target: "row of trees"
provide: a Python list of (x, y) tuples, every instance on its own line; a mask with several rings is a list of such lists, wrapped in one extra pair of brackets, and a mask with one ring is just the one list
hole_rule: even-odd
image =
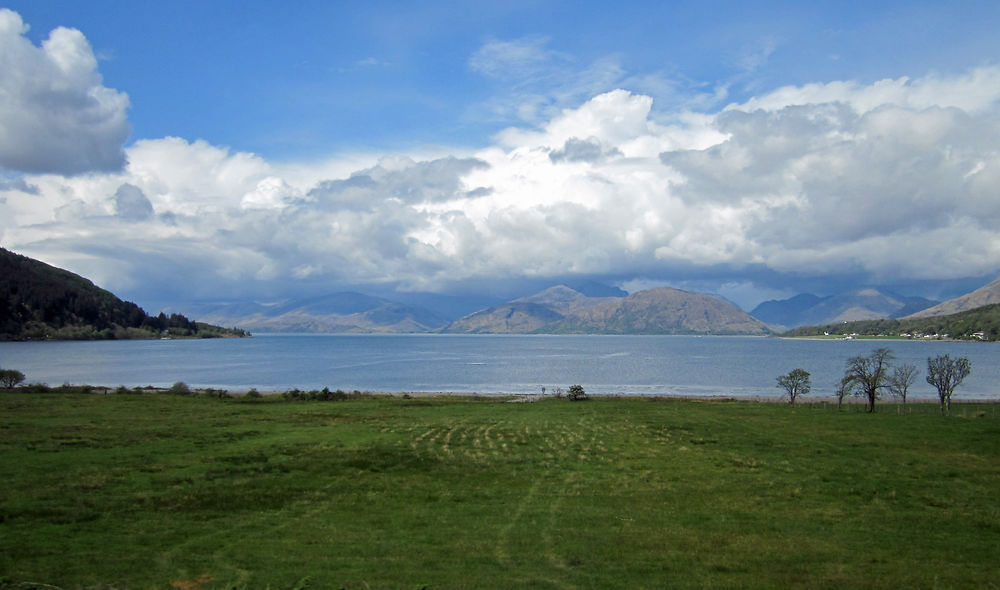
[[(917, 379), (919, 371), (913, 364), (891, 365), (895, 357), (889, 348), (878, 348), (867, 356), (859, 355), (848, 359), (845, 366), (845, 373), (837, 388), (838, 408), (848, 394), (865, 398), (867, 411), (874, 412), (876, 400), (885, 392), (902, 399), (905, 406), (909, 389)], [(953, 359), (947, 354), (928, 359), (928, 365), (926, 381), (937, 389), (940, 400), (942, 415), (950, 415), (951, 396), (956, 388), (971, 373), (971, 362), (965, 357)], [(796, 397), (811, 392), (810, 372), (797, 368), (777, 378), (778, 387), (785, 389), (790, 404), (794, 405)]]

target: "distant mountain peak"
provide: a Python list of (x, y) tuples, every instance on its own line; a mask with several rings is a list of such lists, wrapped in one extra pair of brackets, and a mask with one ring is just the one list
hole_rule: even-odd
[(565, 285), (557, 285), (532, 295), (514, 300), (514, 301), (519, 302), (548, 303), (562, 303), (575, 301), (587, 298), (587, 296), (580, 292)]
[(628, 293), (622, 289), (591, 280), (585, 280), (568, 283), (568, 287), (588, 297), (594, 298), (613, 297), (627, 297)]

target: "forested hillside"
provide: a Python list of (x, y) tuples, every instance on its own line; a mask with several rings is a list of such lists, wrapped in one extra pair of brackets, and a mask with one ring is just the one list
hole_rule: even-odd
[(180, 314), (151, 316), (134, 303), (123, 301), (110, 292), (98, 287), (88, 280), (75, 274), (0, 248), (0, 340), (57, 339), (123, 339), (167, 337), (228, 337), (249, 335), (241, 330), (232, 330), (192, 321)]

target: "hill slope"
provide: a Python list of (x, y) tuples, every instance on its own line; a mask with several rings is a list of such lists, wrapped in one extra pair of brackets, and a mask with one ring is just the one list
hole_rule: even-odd
[(242, 330), (230, 330), (190, 320), (180, 314), (150, 316), (136, 304), (124, 301), (79, 275), (0, 248), (0, 340), (47, 339), (99, 339), (156, 338), (165, 334), (175, 337), (201, 337), (246, 336)]
[(450, 324), (445, 331), (451, 333), (491, 333), (495, 334), (544, 332), (551, 333), (553, 326), (585, 309), (599, 304), (609, 299), (618, 299), (605, 297), (588, 297), (582, 293), (564, 285), (558, 285), (533, 295), (470, 314)]
[(342, 292), (306, 300), (286, 302), (278, 305), (265, 305), (246, 303), (218, 307), (205, 313), (205, 318), (211, 321), (244, 326), (255, 331), (274, 332), (376, 333), (408, 333), (431, 332), (447, 325), (447, 320), (423, 307), (403, 304), (380, 298), (352, 292)]
[(933, 301), (917, 297), (906, 297), (874, 289), (861, 289), (826, 297), (819, 297), (809, 294), (799, 295), (785, 300), (764, 302), (751, 311), (752, 316), (771, 325), (788, 327), (809, 326), (829, 323), (900, 317), (933, 305)]
[(764, 324), (731, 304), (711, 295), (692, 293), (666, 287), (643, 291), (624, 297), (588, 297), (566, 286), (557, 286), (535, 295), (469, 315), (451, 324), (445, 331), (455, 333), (665, 334), (717, 334), (762, 335), (771, 332)]
[(993, 304), (1000, 304), (1000, 278), (970, 293), (923, 310), (908, 316), (908, 318), (920, 318), (954, 314)]

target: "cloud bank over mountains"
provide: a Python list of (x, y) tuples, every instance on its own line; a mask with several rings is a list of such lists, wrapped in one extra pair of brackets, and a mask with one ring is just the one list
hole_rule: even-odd
[[(265, 297), (301, 291), (318, 293), (359, 286), (416, 291), (472, 291), (487, 282), (594, 277), (619, 284), (679, 284), (708, 276), (753, 306), (746, 284), (761, 292), (785, 288), (783, 277), (857, 276), (857, 284), (981, 277), (1000, 270), (1000, 66), (984, 66), (956, 74), (891, 79), (865, 84), (848, 80), (778, 88), (711, 112), (654, 104), (654, 97), (620, 88), (602, 92), (529, 125), (507, 128), (482, 147), (401, 154), (341, 154), (322, 162), (280, 162), (192, 138), (141, 139), (126, 146), (128, 96), (103, 86), (91, 48), (79, 30), (56, 29), (39, 48), (24, 37), (26, 27), (14, 12), (1, 10), (0, 166), (10, 171), (0, 179), (0, 241), (6, 247), (72, 270), (125, 295), (201, 298)], [(521, 46), (492, 41), (470, 58), (470, 68), (489, 76), (538, 76), (540, 40)]]

